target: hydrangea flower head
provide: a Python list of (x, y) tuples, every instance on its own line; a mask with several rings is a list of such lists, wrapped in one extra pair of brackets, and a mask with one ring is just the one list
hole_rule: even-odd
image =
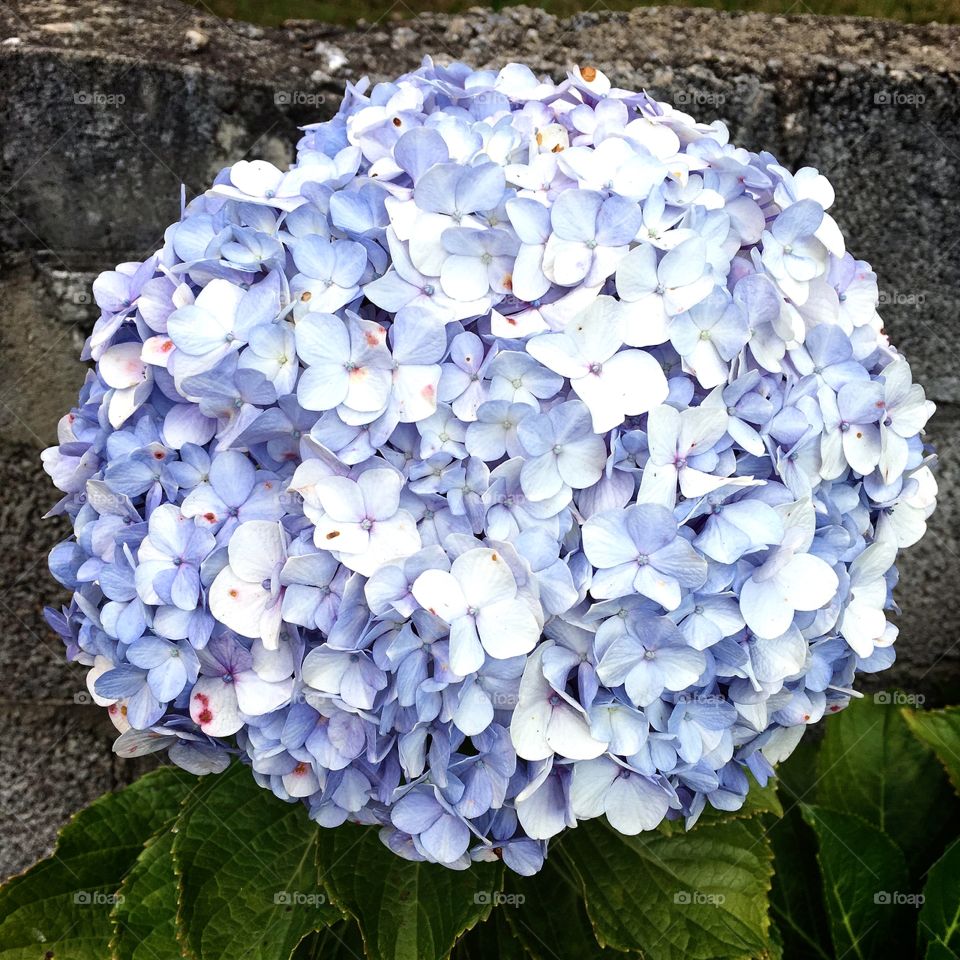
[(85, 348), (93, 367), (44, 462), (74, 534), (50, 553), (50, 571), (74, 598), (49, 619), (119, 728), (118, 754), (166, 750), (173, 762), (195, 773), (220, 772), (235, 756), (278, 798), (304, 803), (317, 824), (374, 823), (396, 853), (459, 868), (498, 857), (519, 873), (537, 872), (553, 837), (582, 819), (603, 816), (624, 834), (654, 829), (665, 818), (695, 822), (707, 804), (735, 810), (753, 778), (763, 783), (814, 721), (847, 705), (857, 676), (892, 663), (896, 628), (889, 622), (897, 552), (922, 537), (937, 491), (922, 431), (934, 408), (882, 331), (874, 274), (845, 250), (825, 177), (731, 145), (723, 123), (705, 124), (644, 94), (617, 89), (594, 67), (573, 70), (557, 84), (515, 63), (496, 73), (429, 61), (394, 82), (350, 87), (335, 118), (306, 127), (291, 169), (241, 160), (186, 206), (152, 258), (102, 274), (93, 289), (102, 313)]

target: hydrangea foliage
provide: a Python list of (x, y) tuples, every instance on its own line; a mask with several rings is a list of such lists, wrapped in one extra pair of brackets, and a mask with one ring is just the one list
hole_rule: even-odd
[(830, 212), (834, 191), (815, 168), (791, 173), (771, 156), (732, 146), (723, 123), (704, 124), (648, 95), (614, 88), (597, 68), (580, 67), (556, 84), (515, 63), (497, 72), (429, 62), (393, 83), (351, 85), (335, 118), (305, 128), (295, 163), (286, 173), (263, 161), (238, 161), (185, 207), (154, 256), (100, 275), (93, 288), (101, 313), (85, 349), (94, 366), (45, 461), (74, 534), (50, 554), (52, 574), (74, 593), (69, 608), (47, 614), (119, 729), (120, 755), (166, 750), (174, 763), (197, 773), (220, 771), (238, 754), (260, 784), (284, 800), (304, 802), (316, 823), (370, 822), (398, 855), (461, 867), (499, 857), (520, 874), (538, 870), (552, 836), (601, 814), (626, 835), (743, 804), (751, 775), (762, 784), (810, 724), (848, 704), (857, 671), (877, 672), (893, 662), (895, 555), (921, 537), (937, 491), (921, 435), (933, 407), (881, 330), (876, 275), (848, 252)]

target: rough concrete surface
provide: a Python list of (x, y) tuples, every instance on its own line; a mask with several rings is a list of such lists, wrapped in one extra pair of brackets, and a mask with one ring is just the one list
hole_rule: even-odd
[(368, 74), (376, 80), (416, 65), (424, 54), (491, 67), (518, 59), (556, 77), (575, 62), (599, 65), (620, 86), (645, 88), (704, 119), (724, 118), (738, 144), (773, 150), (788, 166), (816, 165), (838, 189), (834, 212), (853, 252), (872, 261), (880, 277), (886, 325), (941, 408), (929, 431), (942, 456), (942, 501), (927, 538), (904, 557), (898, 597), (904, 606), (896, 667), (864, 687), (901, 688), (932, 703), (957, 700), (960, 689), (960, 514), (954, 500), (960, 485), (960, 358), (957, 351), (960, 231), (954, 200), (960, 181), (960, 28), (846, 18), (782, 17), (657, 8), (621, 13), (587, 13), (562, 21), (530, 8), (360, 23), (353, 29), (298, 21), (272, 30), (218, 19), (177, 2), (23, 0), (0, 8), (0, 343), (0, 662), (4, 699), (0, 719), (0, 876), (21, 868), (49, 850), (56, 830), (74, 810), (104, 790), (130, 780), (141, 767), (115, 760), (109, 750), (112, 729), (102, 712), (84, 703), (81, 671), (63, 663), (61, 645), (45, 626), (40, 609), (59, 595), (45, 571), (45, 553), (62, 534), (57, 522), (38, 520), (55, 495), (37, 460), (83, 379), (78, 350), (94, 316), (88, 284), (100, 269), (151, 253), (179, 209), (181, 183), (189, 196), (201, 190), (224, 164), (246, 157), (263, 157), (282, 165), (292, 157), (297, 125), (332, 114), (344, 83)]

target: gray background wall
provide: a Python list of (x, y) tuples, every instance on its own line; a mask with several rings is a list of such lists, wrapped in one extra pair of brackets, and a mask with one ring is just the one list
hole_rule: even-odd
[(854, 253), (872, 261), (880, 279), (887, 328), (940, 408), (928, 432), (941, 453), (941, 503), (927, 538), (902, 561), (899, 662), (871, 688), (900, 688), (931, 703), (956, 701), (960, 682), (960, 518), (954, 497), (960, 486), (960, 364), (958, 302), (960, 287), (960, 225), (955, 208), (960, 179), (960, 27), (917, 27), (867, 20), (739, 15), (672, 9), (584, 14), (563, 22), (528, 8), (362, 24), (352, 31), (304, 21), (271, 30), (219, 20), (170, 0), (145, 5), (126, 0), (62, 4), (49, 0), (0, 9), (0, 462), (0, 876), (20, 869), (48, 851), (56, 830), (71, 813), (103, 791), (129, 781), (142, 767), (111, 756), (112, 728), (99, 709), (84, 703), (82, 670), (64, 664), (61, 645), (42, 621), (41, 607), (60, 598), (44, 567), (47, 550), (64, 534), (58, 522), (38, 519), (56, 497), (37, 458), (75, 397), (84, 372), (76, 356), (95, 314), (88, 286), (98, 271), (154, 252), (165, 226), (178, 216), (180, 183), (198, 193), (222, 166), (243, 157), (263, 157), (280, 164), (292, 159), (297, 124), (331, 115), (343, 84), (367, 73), (377, 80), (415, 66), (424, 53), (494, 67), (515, 58), (558, 76), (573, 62), (597, 64), (620, 86), (647, 89), (706, 120), (722, 117), (743, 146), (772, 149), (788, 166), (817, 165), (837, 188), (836, 216)]

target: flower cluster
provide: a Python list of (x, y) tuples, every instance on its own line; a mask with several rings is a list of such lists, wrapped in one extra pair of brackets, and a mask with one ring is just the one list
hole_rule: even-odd
[(600, 814), (625, 834), (743, 804), (751, 776), (763, 783), (811, 723), (847, 704), (856, 672), (888, 667), (897, 629), (889, 622), (897, 551), (921, 537), (937, 491), (920, 435), (933, 407), (881, 330), (875, 274), (845, 251), (826, 178), (810, 167), (791, 174), (770, 155), (731, 146), (722, 123), (703, 124), (645, 94), (616, 89), (597, 68), (581, 66), (556, 85), (516, 63), (495, 72), (429, 62), (393, 83), (350, 86), (334, 119), (305, 128), (296, 163), (286, 173), (263, 161), (238, 161), (184, 209), (154, 257), (101, 274), (93, 289), (102, 312), (85, 349), (95, 365), (45, 461), (74, 534), (51, 552), (50, 569), (74, 599), (48, 617), (120, 730), (119, 754), (166, 750), (173, 762), (198, 773), (221, 770), (238, 754), (260, 784), (285, 800), (302, 800), (317, 823), (375, 822), (398, 855), (460, 867), (498, 857), (521, 874), (539, 870), (550, 837)]

